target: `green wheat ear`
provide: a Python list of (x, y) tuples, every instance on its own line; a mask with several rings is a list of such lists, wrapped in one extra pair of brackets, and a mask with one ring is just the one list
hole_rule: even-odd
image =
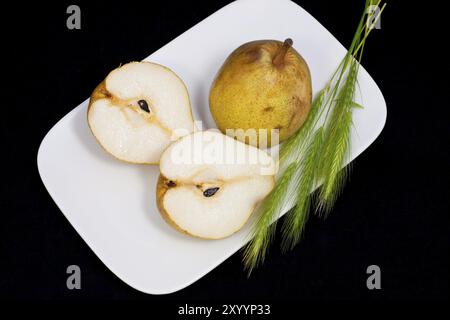
[(350, 151), (350, 136), (352, 121), (352, 113), (355, 90), (355, 86), (359, 64), (355, 61), (351, 61), (350, 69), (338, 94), (337, 98), (334, 102), (333, 109), (330, 116), (326, 120), (326, 126), (323, 145), (323, 153), (319, 162), (318, 178), (322, 180), (323, 184), (320, 189), (317, 208), (326, 213), (330, 211), (344, 184), (347, 176), (347, 171), (344, 167)]
[(283, 233), (282, 247), (284, 251), (292, 249), (300, 240), (304, 230), (309, 214), (311, 202), (311, 193), (315, 183), (316, 183), (316, 174), (318, 167), (318, 160), (320, 155), (323, 137), (323, 129), (321, 126), (314, 134), (313, 138), (300, 162), (300, 169), (293, 181), (293, 188), (296, 192), (296, 204), (293, 210), (289, 211), (286, 216), (283, 224), (282, 235)]
[(274, 188), (268, 196), (264, 200), (256, 212), (258, 215), (252, 228), (250, 235), (250, 240), (243, 249), (243, 261), (249, 275), (255, 266), (263, 262), (264, 262), (265, 256), (276, 226), (276, 221), (283, 208), (285, 198), (287, 194), (287, 189), (296, 168), (296, 163), (292, 163), (285, 171), (281, 177), (277, 182)]
[[(295, 206), (287, 215), (282, 227), (282, 246), (285, 251), (292, 248), (300, 241), (312, 205), (316, 204), (316, 211), (328, 213), (334, 204), (345, 182), (348, 171), (348, 166), (343, 169), (349, 154), (353, 109), (363, 107), (354, 101), (358, 71), (366, 39), (385, 7), (384, 5), (370, 27), (366, 26), (369, 18), (366, 14), (368, 7), (372, 5), (379, 5), (381, 1), (375, 2), (366, 0), (364, 11), (357, 28), (349, 50), (324, 88), (319, 92), (312, 105), (307, 119), (302, 128), (282, 145), (280, 153), (280, 165), (281, 175), (272, 191), (263, 201), (257, 211), (258, 216), (252, 226), (250, 234), (250, 240), (243, 249), (243, 261), (248, 274), (259, 264), (263, 262), (275, 229), (277, 219), (283, 209), (294, 202)], [(311, 192), (319, 183), (323, 183), (316, 199), (312, 201)], [(324, 125), (316, 129), (318, 122), (324, 117)]]

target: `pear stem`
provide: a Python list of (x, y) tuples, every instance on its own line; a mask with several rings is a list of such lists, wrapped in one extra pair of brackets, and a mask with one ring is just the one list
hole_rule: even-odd
[(291, 38), (287, 38), (284, 42), (282, 46), (279, 50), (275, 57), (274, 57), (272, 61), (274, 65), (278, 66), (284, 64), (284, 59), (287, 52), (292, 46), (293, 45), (293, 41)]

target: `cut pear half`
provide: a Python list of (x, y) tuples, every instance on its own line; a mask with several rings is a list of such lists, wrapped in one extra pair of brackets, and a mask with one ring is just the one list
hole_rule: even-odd
[(100, 85), (92, 93), (88, 109), (88, 124), (93, 134), (104, 149), (118, 159), (132, 163), (157, 164), (164, 149), (173, 141), (194, 131), (194, 124), (188, 92), (183, 82), (173, 71), (161, 65), (148, 62), (131, 62), (112, 71)]
[(157, 202), (159, 210), (167, 222), (179, 231), (192, 236), (208, 239), (219, 239), (227, 237), (241, 229), (248, 219), (257, 205), (273, 189), (276, 166), (271, 156), (264, 151), (252, 146), (242, 143), (218, 132), (212, 131), (205, 131), (191, 134), (180, 139), (169, 146), (162, 154), (160, 164), (160, 175), (157, 186)]

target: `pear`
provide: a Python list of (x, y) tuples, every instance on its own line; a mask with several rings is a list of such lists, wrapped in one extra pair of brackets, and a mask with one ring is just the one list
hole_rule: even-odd
[[(309, 113), (312, 97), (312, 89), (310, 71), (305, 61), (299, 53), (292, 47), (293, 42), (290, 38), (282, 42), (275, 40), (262, 40), (245, 43), (232, 52), (228, 57), (217, 74), (210, 91), (209, 102), (212, 115), (219, 129), (224, 133), (231, 135), (241, 141), (262, 147), (274, 145), (285, 140), (296, 132), (304, 123)], [(274, 135), (279, 139), (273, 139)]]
[(93, 134), (101, 146), (109, 153), (115, 157), (126, 162), (148, 164), (157, 164), (164, 149), (174, 140), (194, 131), (194, 124), (188, 92), (182, 80), (172, 71), (166, 67), (155, 63), (145, 62), (131, 62), (120, 67), (109, 73), (105, 80), (100, 83), (91, 95), (88, 111), (88, 124)]
[(160, 176), (157, 184), (156, 197), (159, 210), (164, 219), (177, 230), (185, 234), (206, 239), (219, 239), (227, 237), (236, 232), (247, 222), (257, 204), (273, 189), (276, 166), (271, 156), (264, 151), (231, 138), (217, 131), (197, 131), (178, 140), (172, 144), (163, 152), (160, 162)]

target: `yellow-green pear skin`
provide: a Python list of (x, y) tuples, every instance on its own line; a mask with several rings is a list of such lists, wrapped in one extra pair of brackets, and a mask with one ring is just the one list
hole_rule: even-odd
[[(217, 74), (210, 91), (209, 102), (212, 115), (218, 127), (223, 133), (228, 134), (226, 129), (257, 129), (267, 129), (267, 146), (275, 145), (276, 141), (270, 142), (270, 130), (279, 129), (279, 143), (292, 135), (304, 124), (310, 109), (312, 98), (312, 88), (310, 71), (304, 59), (292, 46), (293, 42), (290, 38), (283, 42), (275, 40), (261, 40), (245, 43), (232, 52), (226, 60)], [(235, 136), (238, 140), (255, 145), (248, 137)], [(264, 147), (261, 132), (257, 137), (256, 144)]]

